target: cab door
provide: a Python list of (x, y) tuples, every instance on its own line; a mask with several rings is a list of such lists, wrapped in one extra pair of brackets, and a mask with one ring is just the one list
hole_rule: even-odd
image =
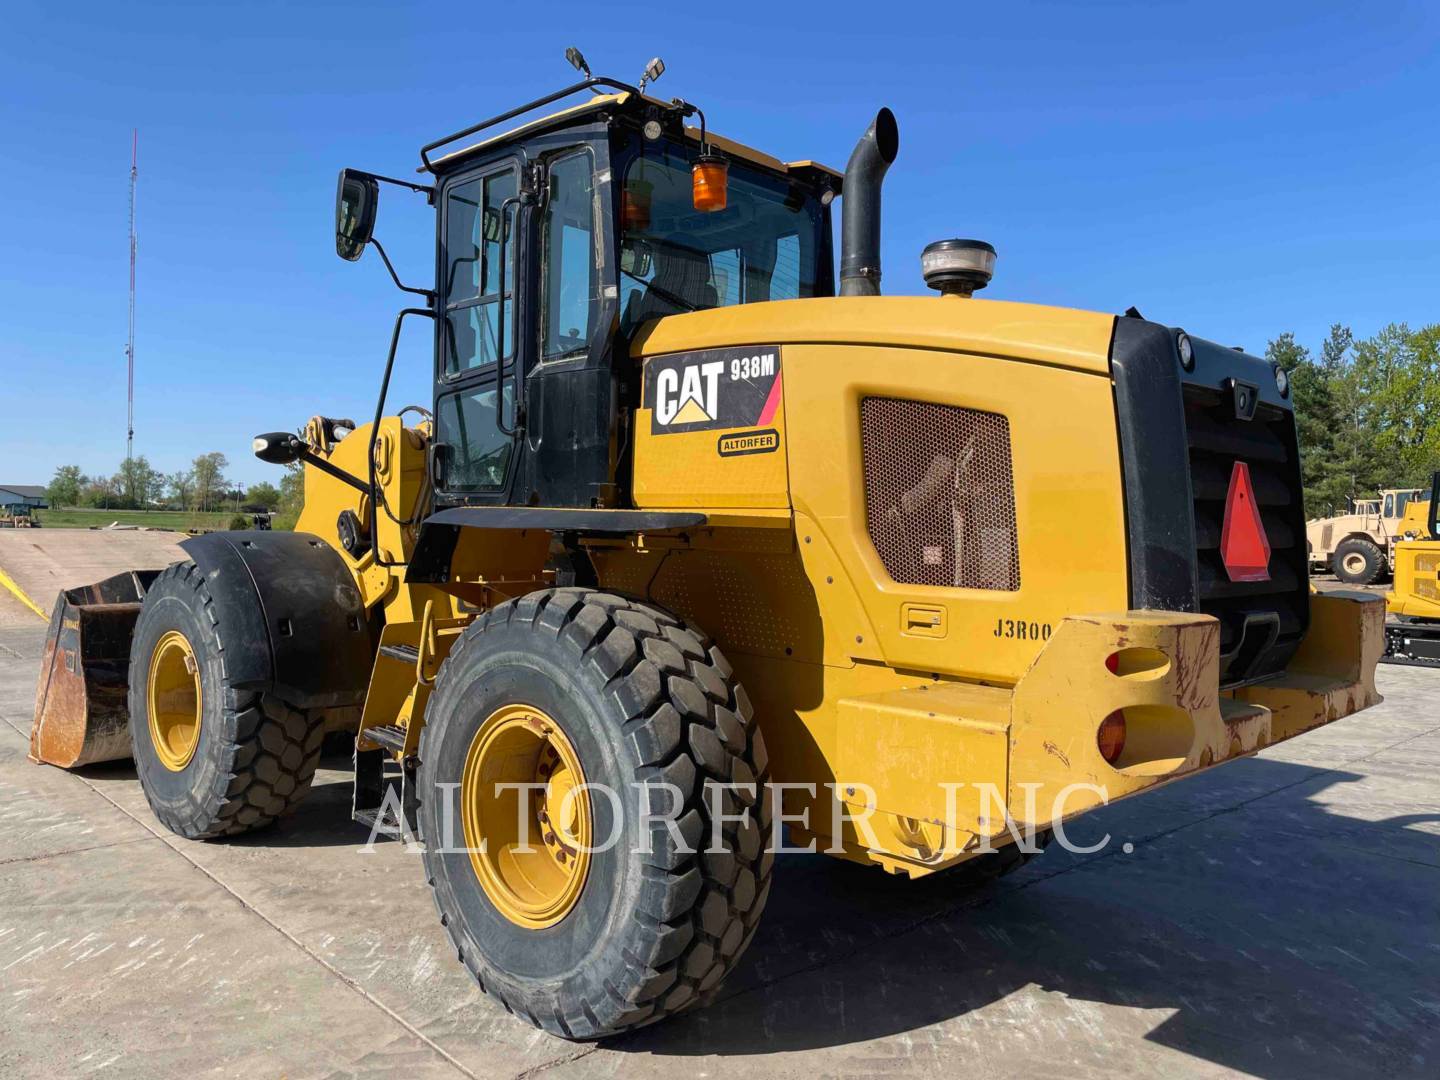
[(515, 370), (531, 361), (529, 335), (522, 333), (529, 307), (524, 286), (530, 263), (524, 242), (525, 220), (519, 197), (526, 160), (518, 149), (481, 163), (447, 180), (442, 186), (436, 307), (435, 442), (444, 449), (437, 455), (436, 484), (438, 500), (448, 503), (505, 502), (514, 468), (517, 442)]

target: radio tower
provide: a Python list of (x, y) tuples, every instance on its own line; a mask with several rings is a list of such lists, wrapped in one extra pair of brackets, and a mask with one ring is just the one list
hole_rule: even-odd
[(130, 173), (129, 200), (129, 294), (127, 354), (127, 449), (126, 456), (127, 466), (131, 462), (133, 451), (134, 415), (135, 310), (136, 261), (137, 245), (135, 226), (136, 183), (138, 175), (137, 161), (138, 131), (132, 128), (132, 163)]

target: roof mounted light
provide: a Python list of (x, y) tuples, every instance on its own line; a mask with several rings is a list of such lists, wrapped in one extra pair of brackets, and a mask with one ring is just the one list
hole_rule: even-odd
[(581, 72), (588, 78), (593, 77), (590, 69), (583, 54), (578, 48), (571, 46), (566, 48), (565, 55), (566, 59), (576, 70)]
[(950, 239), (931, 243), (922, 251), (922, 274), (927, 286), (947, 296), (969, 297), (976, 291), (985, 288), (992, 279), (996, 257), (996, 249), (987, 242), (973, 239)]
[(647, 83), (656, 81), (666, 70), (663, 60), (659, 57), (654, 57), (646, 66), (639, 81), (638, 89), (643, 94)]
[(1290, 381), (1287, 373), (1281, 365), (1277, 364), (1274, 367), (1274, 377), (1277, 390), (1282, 397), (1288, 397), (1290, 389)]

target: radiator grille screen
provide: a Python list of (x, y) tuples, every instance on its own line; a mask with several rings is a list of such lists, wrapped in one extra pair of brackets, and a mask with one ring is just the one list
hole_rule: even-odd
[(1003, 415), (946, 405), (886, 398), (864, 398), (861, 407), (862, 448), (868, 533), (888, 573), (898, 583), (1013, 591), (1020, 587), (1015, 501), (1009, 423)]
[[(1416, 595), (1433, 601), (1440, 600), (1440, 589), (1433, 577), (1440, 568), (1440, 557), (1432, 554), (1421, 554), (1415, 557), (1415, 566), (1414, 589)], [(1421, 574), (1428, 575), (1421, 578)]]

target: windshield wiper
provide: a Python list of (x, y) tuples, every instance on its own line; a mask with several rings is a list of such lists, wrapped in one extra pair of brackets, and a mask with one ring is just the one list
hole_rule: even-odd
[(666, 289), (631, 272), (626, 270), (622, 266), (621, 273), (644, 285), (662, 298), (691, 312), (701, 310), (699, 306), (691, 303)]

